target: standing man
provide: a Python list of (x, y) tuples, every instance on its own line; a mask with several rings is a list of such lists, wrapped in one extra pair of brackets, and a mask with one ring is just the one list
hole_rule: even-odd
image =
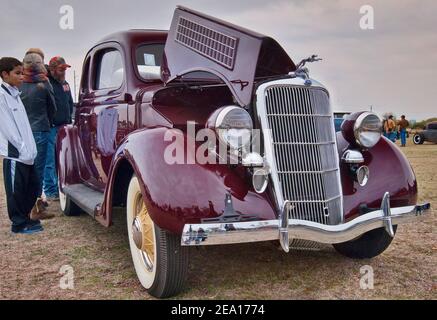
[(385, 121), (384, 128), (384, 132), (386, 137), (393, 142), (397, 141), (396, 140), (396, 135), (395, 131), (396, 125), (393, 119), (393, 115), (389, 115), (387, 120)]
[(53, 218), (53, 214), (45, 212), (46, 208), (41, 198), (42, 193), (44, 173), (46, 162), (48, 138), (56, 109), (52, 87), (47, 78), (47, 72), (44, 66), (43, 60), (41, 55), (36, 53), (27, 53), (24, 58), (23, 62), (24, 74), (24, 82), (20, 88), (22, 101), (25, 107), (34, 137), (37, 148), (37, 156), (34, 164), (40, 181), (39, 186), (38, 198), (36, 204), (36, 214), (34, 211), (31, 218), (41, 220)]
[(49, 63), (49, 80), (53, 88), (54, 96), (57, 109), (54, 118), (48, 141), (47, 150), (46, 164), (44, 172), (44, 193), (48, 201), (55, 201), (59, 200), (58, 185), (58, 181), (55, 163), (55, 148), (56, 138), (59, 127), (72, 123), (73, 101), (70, 87), (66, 80), (66, 70), (72, 66), (67, 65), (64, 58), (58, 56), (52, 58)]
[(406, 119), (405, 115), (402, 115), (400, 120), (398, 122), (399, 129), (400, 133), (401, 141), (401, 147), (405, 147), (406, 145), (406, 141), (407, 129), (409, 126), (409, 121), (407, 120)]
[(3, 82), (0, 89), (0, 156), (3, 157), (3, 171), (8, 215), (12, 223), (11, 231), (14, 233), (25, 234), (32, 234), (43, 230), (39, 220), (31, 220), (30, 213), (35, 207), (36, 200), (38, 196), (38, 189), (39, 181), (37, 173), (34, 166), (34, 161), (37, 155), (37, 149), (25, 108), (20, 98), (20, 93), (18, 89), (23, 82), (23, 70), (22, 63), (15, 58), (5, 57), (0, 60), (0, 75)]

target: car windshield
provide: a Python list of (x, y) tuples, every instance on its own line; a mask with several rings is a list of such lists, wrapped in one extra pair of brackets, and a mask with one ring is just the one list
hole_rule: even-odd
[(142, 79), (147, 80), (161, 80), (160, 71), (164, 49), (165, 44), (161, 43), (162, 44), (145, 44), (138, 47), (136, 51), (136, 62), (139, 74)]
[[(161, 65), (163, 57), (165, 44), (160, 44), (144, 44), (139, 46), (136, 51), (136, 61), (138, 72), (140, 76), (143, 80), (161, 80)], [(223, 82), (220, 78), (213, 74), (209, 72), (203, 71), (192, 71), (188, 73), (181, 76), (177, 80), (185, 82), (208, 82), (221, 83)]]

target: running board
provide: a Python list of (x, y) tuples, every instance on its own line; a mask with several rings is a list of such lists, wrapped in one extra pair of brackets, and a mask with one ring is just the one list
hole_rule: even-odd
[(95, 217), (97, 207), (101, 205), (104, 199), (104, 194), (89, 187), (83, 184), (75, 184), (73, 185), (64, 186), (63, 190), (65, 194), (69, 196), (74, 203), (87, 213), (93, 217)]

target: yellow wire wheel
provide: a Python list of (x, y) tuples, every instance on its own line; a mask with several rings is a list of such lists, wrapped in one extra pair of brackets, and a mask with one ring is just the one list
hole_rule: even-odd
[(136, 215), (135, 217), (141, 225), (141, 250), (147, 255), (149, 267), (153, 267), (153, 263), (155, 256), (155, 244), (154, 229), (153, 222), (149, 214), (141, 193), (138, 193), (136, 201), (136, 210), (135, 208)]

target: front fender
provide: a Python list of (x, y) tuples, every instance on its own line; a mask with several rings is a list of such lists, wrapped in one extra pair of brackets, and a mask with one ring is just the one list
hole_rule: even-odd
[[(365, 161), (364, 165), (368, 166), (370, 171), (368, 183), (362, 187), (351, 178), (348, 165), (342, 163), (340, 166), (342, 179), (345, 219), (346, 221), (354, 218), (360, 215), (360, 206), (365, 205), (370, 208), (379, 208), (381, 204), (384, 193), (389, 191), (390, 195), (390, 207), (397, 207), (415, 205), (417, 201), (417, 183), (415, 175), (412, 168), (406, 157), (396, 145), (383, 136), (378, 143), (372, 148), (366, 151), (362, 151)], [(338, 147), (340, 158), (343, 152), (351, 147), (339, 132), (337, 136)]]
[[(251, 184), (242, 171), (237, 168), (232, 168), (228, 165), (212, 164), (169, 164), (164, 160), (165, 149), (171, 144), (180, 141), (182, 150), (185, 150), (186, 134), (179, 130), (166, 128), (142, 129), (131, 134), (127, 140), (123, 153), (131, 165), (140, 182), (142, 192), (152, 219), (158, 226), (171, 232), (181, 234), (185, 223), (199, 223), (202, 218), (211, 218), (221, 215), (225, 206), (225, 197), (227, 192), (231, 193), (235, 211), (244, 214), (256, 215), (260, 220), (276, 219), (277, 214), (267, 192), (263, 194), (257, 194), (253, 189)], [(174, 135), (180, 135), (180, 139), (165, 142), (164, 137), (167, 130), (173, 130)]]

